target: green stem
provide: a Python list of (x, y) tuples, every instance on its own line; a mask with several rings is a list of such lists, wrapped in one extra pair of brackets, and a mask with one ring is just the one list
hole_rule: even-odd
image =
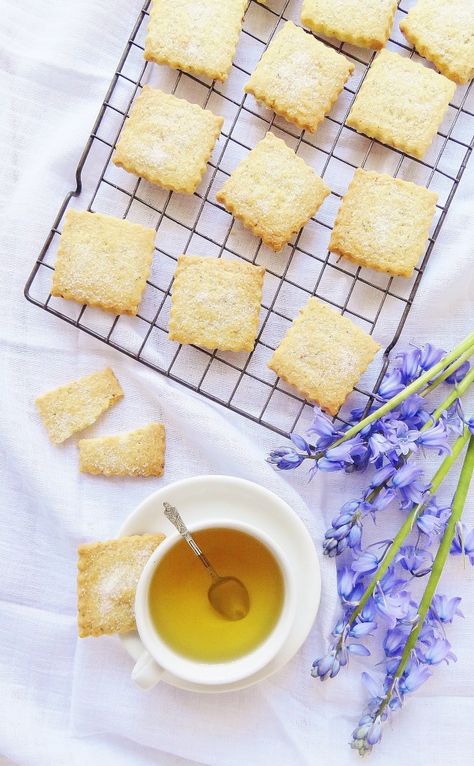
[(410, 384), (402, 391), (358, 423), (353, 426), (345, 432), (344, 436), (335, 442), (331, 447), (335, 447), (356, 435), (368, 425), (372, 423), (395, 408), (411, 395), (419, 390), (435, 376), (442, 371), (455, 359), (474, 346), (474, 332), (468, 336), (452, 351), (448, 354), (437, 364), (424, 373), (417, 379)]
[(453, 501), (451, 514), (442, 539), (432, 566), (432, 570), (419, 606), (417, 623), (409, 634), (405, 647), (386, 696), (378, 712), (380, 713), (390, 700), (397, 680), (402, 676), (411, 653), (415, 646), (426, 617), (446, 562), (456, 530), (456, 526), (461, 517), (474, 469), (474, 436), (471, 436)]
[(463, 434), (458, 438), (454, 444), (451, 452), (443, 461), (434, 475), (431, 484), (430, 493), (430, 497), (426, 498), (419, 504), (413, 508), (400, 529), (362, 596), (359, 603), (350, 616), (348, 620), (348, 626), (352, 625), (362, 611), (367, 602), (372, 595), (379, 581), (385, 574), (404, 541), (411, 531), (415, 522), (426, 506), (429, 502), (431, 496), (435, 494), (469, 439), (469, 430), (465, 428)]
[(460, 398), (474, 381), (474, 366), (468, 372), (461, 382), (450, 393), (446, 398), (433, 412), (428, 423), (436, 421), (442, 413), (450, 407), (456, 400)]
[(472, 356), (474, 352), (474, 348), (470, 348), (460, 356), (425, 389), (421, 393), (422, 396), (426, 396), (430, 393), (435, 389), (451, 375), (466, 361)]

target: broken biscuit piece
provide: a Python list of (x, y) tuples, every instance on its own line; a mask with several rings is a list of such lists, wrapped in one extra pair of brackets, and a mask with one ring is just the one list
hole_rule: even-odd
[(63, 442), (73, 434), (82, 430), (93, 424), (105, 411), (123, 397), (123, 391), (111, 368), (107, 368), (101, 371), (93, 373), (49, 391), (37, 398), (35, 403), (50, 439), (55, 445)]
[(165, 456), (165, 426), (160, 423), (152, 423), (136, 430), (114, 435), (80, 440), (78, 444), (80, 457), (80, 468), (82, 472), (96, 475), (142, 477), (163, 475)]

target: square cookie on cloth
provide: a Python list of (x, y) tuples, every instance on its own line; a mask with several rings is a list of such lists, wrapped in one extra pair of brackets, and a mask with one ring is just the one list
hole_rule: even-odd
[(223, 124), (223, 118), (215, 115), (210, 111), (197, 105), (145, 85), (141, 93), (132, 105), (129, 118), (125, 123), (118, 140), (112, 160), (114, 164), (153, 183), (177, 192), (192, 193), (196, 190), (207, 168), (207, 164)]
[(454, 83), (421, 64), (385, 49), (377, 55), (371, 66), (350, 111), (346, 124), (354, 128), (359, 132), (421, 159), (429, 148), (440, 125), (455, 90)]
[(144, 566), (156, 548), (164, 540), (165, 535), (158, 533), (124, 537), (108, 541), (83, 544), (78, 547), (78, 571), (77, 584), (78, 628), (79, 636), (83, 637), (126, 632), (136, 629), (134, 610), (135, 593), (137, 584)]
[(161, 476), (164, 470), (165, 454), (165, 426), (160, 423), (153, 423), (129, 432), (108, 436), (80, 440), (78, 443), (80, 459), (80, 468), (82, 472), (96, 475), (141, 477), (156, 476)]
[(60, 240), (51, 291), (52, 295), (92, 306), (96, 306), (116, 314), (136, 314), (149, 276), (154, 248), (156, 230), (107, 215), (70, 209), (66, 214), (64, 225)]
[(153, 0), (145, 44), (145, 59), (161, 64), (167, 64), (173, 68), (223, 81), (227, 78), (231, 66), (242, 24), (243, 16), (249, 0)]
[(362, 47), (379, 50), (384, 47), (389, 37), (397, 5), (397, 0), (341, 0), (303, 0), (301, 15), (301, 21), (314, 32)]
[(400, 23), (400, 28), (407, 39), (416, 49), (419, 54), (431, 61), (442, 74), (459, 84), (467, 84), (474, 76), (474, 0), (419, 0), (409, 11), (407, 15)]
[(268, 365), (277, 375), (300, 391), (309, 400), (315, 402), (332, 415), (336, 414), (379, 349), (379, 344), (346, 317), (340, 315), (313, 296), (300, 311), (272, 357)]
[(253, 349), (257, 333), (265, 268), (239, 260), (231, 261), (218, 258), (182, 255), (179, 259), (174, 278), (169, 328), (169, 339), (185, 344), (193, 344), (210, 349), (218, 349), (224, 351), (249, 351)]
[(320, 207), (330, 190), (323, 180), (282, 140), (269, 132), (239, 164), (224, 185), (216, 194), (216, 198), (238, 219), (266, 244), (277, 252), (301, 229)]
[(368, 171), (358, 168), (355, 173), (338, 211), (329, 245), (330, 251), (346, 257), (360, 265), (395, 275), (409, 277), (424, 250), (435, 211), (438, 195), (422, 186), (373, 171)]
[(345, 83), (354, 69), (354, 65), (343, 56), (321, 42), (289, 20), (275, 36), (261, 58), (244, 89), (275, 112), (299, 127), (314, 132), (337, 99)]
[(108, 409), (116, 402), (123, 397), (123, 391), (111, 368), (107, 368), (101, 371), (96, 372), (47, 392), (36, 399), (36, 405), (42, 420), (48, 432), (50, 440), (56, 444), (62, 443), (73, 434), (91, 425)]

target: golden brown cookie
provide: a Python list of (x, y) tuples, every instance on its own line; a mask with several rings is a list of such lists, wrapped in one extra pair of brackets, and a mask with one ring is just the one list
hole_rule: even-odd
[(373, 171), (368, 171), (358, 168), (355, 173), (338, 211), (329, 246), (330, 251), (348, 258), (358, 264), (394, 275), (410, 277), (424, 250), (436, 207), (438, 194), (416, 184)]
[(303, 159), (299, 157), (282, 141), (269, 132), (240, 163), (216, 195), (217, 200), (230, 212), (274, 250), (279, 251), (307, 222), (319, 208), (330, 190), (324, 182)]
[(359, 132), (421, 159), (428, 149), (443, 119), (450, 100), (454, 94), (455, 86), (451, 81), (419, 63), (384, 48), (376, 57), (369, 70), (347, 118), (346, 124), (354, 128)]
[(257, 333), (265, 269), (245, 262), (204, 257), (184, 255), (179, 257), (174, 279), (169, 330), (169, 338), (180, 343), (200, 345), (206, 348), (227, 351), (249, 351), (253, 349)]
[(354, 68), (352, 63), (290, 21), (288, 21), (275, 36), (261, 58), (244, 89), (277, 113), (301, 128), (314, 132), (325, 116), (331, 109)]
[(299, 312), (280, 344), (275, 351), (268, 365), (278, 376), (297, 389), (309, 400), (317, 403), (332, 415), (336, 415), (339, 409), (379, 349), (379, 344), (346, 317), (340, 315), (313, 296)]
[(112, 161), (129, 172), (142, 177), (150, 182), (177, 192), (192, 193), (196, 190), (207, 168), (207, 164), (223, 124), (223, 118), (215, 115), (209, 110), (146, 85), (132, 106), (130, 115), (121, 132)]
[(116, 314), (136, 314), (150, 272), (156, 230), (103, 214), (70, 209), (66, 215), (57, 256), (51, 291), (52, 295), (98, 307)]
[(357, 46), (379, 50), (384, 47), (389, 37), (397, 5), (397, 0), (341, 0), (303, 0), (301, 15), (301, 21), (315, 33), (334, 38)]
[(227, 78), (231, 66), (242, 24), (243, 16), (249, 0), (153, 0), (145, 44), (145, 59), (161, 64), (165, 64), (192, 73), (223, 81)]
[(416, 49), (419, 54), (431, 61), (442, 74), (459, 84), (467, 84), (474, 76), (474, 0), (419, 0), (409, 11), (407, 15), (400, 23), (400, 28), (407, 39)]

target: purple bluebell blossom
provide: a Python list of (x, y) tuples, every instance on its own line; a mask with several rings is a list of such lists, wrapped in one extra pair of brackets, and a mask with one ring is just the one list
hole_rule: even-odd
[(314, 435), (318, 436), (317, 445), (318, 449), (325, 449), (342, 435), (339, 431), (336, 430), (333, 423), (322, 411), (319, 407), (313, 407), (313, 419), (307, 431), (308, 436)]
[(393, 540), (384, 540), (370, 545), (362, 551), (354, 550), (354, 555), (355, 557), (351, 564), (351, 567), (354, 572), (359, 575), (370, 574), (375, 572)]
[(291, 447), (282, 447), (271, 451), (267, 458), (267, 462), (275, 466), (279, 470), (291, 470), (296, 468), (302, 463), (305, 458), (305, 455), (299, 453)]
[(294, 432), (290, 434), (290, 438), (294, 445), (299, 449), (305, 452), (309, 455), (311, 455), (311, 449), (309, 445), (305, 439), (299, 435)]
[(462, 405), (460, 399), (456, 399), (452, 406), (444, 413), (444, 419), (446, 427), (449, 432), (458, 436), (463, 432), (465, 423)]
[(395, 472), (392, 478), (392, 485), (397, 489), (405, 488), (417, 482), (423, 476), (423, 470), (412, 463), (407, 463), (400, 468), (397, 472)]
[(419, 658), (421, 662), (427, 665), (435, 665), (444, 661), (447, 663), (458, 660), (451, 650), (451, 644), (444, 638), (440, 638), (434, 637), (431, 643), (427, 647), (423, 646), (419, 649)]
[(466, 555), (472, 565), (474, 565), (474, 528), (468, 531), (467, 526), (461, 523), (457, 525), (456, 532), (451, 545), (450, 553), (453, 555)]
[(385, 376), (380, 385), (377, 392), (379, 397), (385, 400), (389, 400), (402, 391), (405, 387), (402, 378), (402, 374), (399, 369), (395, 369)]
[(404, 422), (411, 429), (415, 429), (419, 430), (427, 421), (429, 418), (429, 413), (427, 410), (427, 402), (425, 398), (415, 393), (416, 394), (412, 394), (403, 401), (399, 408), (399, 414), (400, 420)]
[(406, 352), (399, 353), (396, 358), (396, 364), (401, 374), (402, 381), (406, 386), (419, 376), (420, 370), (421, 350), (415, 347)]
[(423, 470), (419, 468), (413, 463), (406, 463), (396, 472), (391, 480), (391, 484), (398, 492), (401, 502), (401, 507), (403, 511), (411, 508), (413, 504), (417, 504), (421, 502), (424, 495), (429, 488), (428, 485), (424, 485), (420, 480), (423, 474)]
[(326, 451), (326, 458), (331, 462), (353, 463), (352, 452), (362, 446), (361, 438), (358, 434), (355, 438), (350, 439), (335, 447), (331, 448)]
[(435, 594), (431, 603), (428, 615), (429, 619), (435, 623), (448, 624), (452, 623), (455, 616), (464, 616), (462, 612), (459, 608), (462, 599), (459, 597), (455, 597), (450, 599), (445, 595)]
[(372, 477), (370, 487), (375, 488), (380, 486), (384, 484), (395, 475), (396, 469), (394, 465), (387, 464), (376, 471)]
[(382, 433), (375, 432), (370, 435), (368, 439), (368, 445), (370, 456), (370, 462), (376, 462), (379, 458), (384, 456), (388, 452), (392, 450), (394, 445), (393, 442), (386, 438), (386, 436)]
[(422, 684), (426, 682), (431, 675), (431, 672), (426, 665), (415, 665), (408, 670), (408, 672), (404, 673), (400, 683), (399, 689), (402, 693), (412, 692), (419, 688)]
[(407, 640), (407, 631), (395, 626), (387, 631), (383, 643), (384, 652), (387, 657), (399, 659)]
[(418, 445), (427, 448), (437, 450), (439, 455), (443, 454), (447, 454), (451, 452), (448, 442), (449, 435), (443, 418), (439, 418), (441, 419), (434, 425), (420, 433), (416, 441)]
[(418, 517), (416, 521), (417, 528), (431, 540), (433, 537), (441, 535), (444, 531), (451, 512), (451, 506), (439, 507), (433, 497), (423, 511)]
[(438, 348), (429, 343), (425, 343), (421, 348), (421, 353), (419, 363), (422, 370), (426, 371), (435, 365), (446, 355), (446, 351), (440, 348)]
[(433, 561), (433, 556), (428, 550), (413, 546), (414, 545), (407, 545), (401, 547), (399, 552), (396, 557), (397, 562), (414, 577), (422, 577), (429, 573), (431, 569)]
[(453, 372), (450, 376), (446, 378), (446, 383), (453, 384), (461, 382), (465, 376), (469, 371), (471, 366), (469, 362), (470, 361), (466, 361)]

